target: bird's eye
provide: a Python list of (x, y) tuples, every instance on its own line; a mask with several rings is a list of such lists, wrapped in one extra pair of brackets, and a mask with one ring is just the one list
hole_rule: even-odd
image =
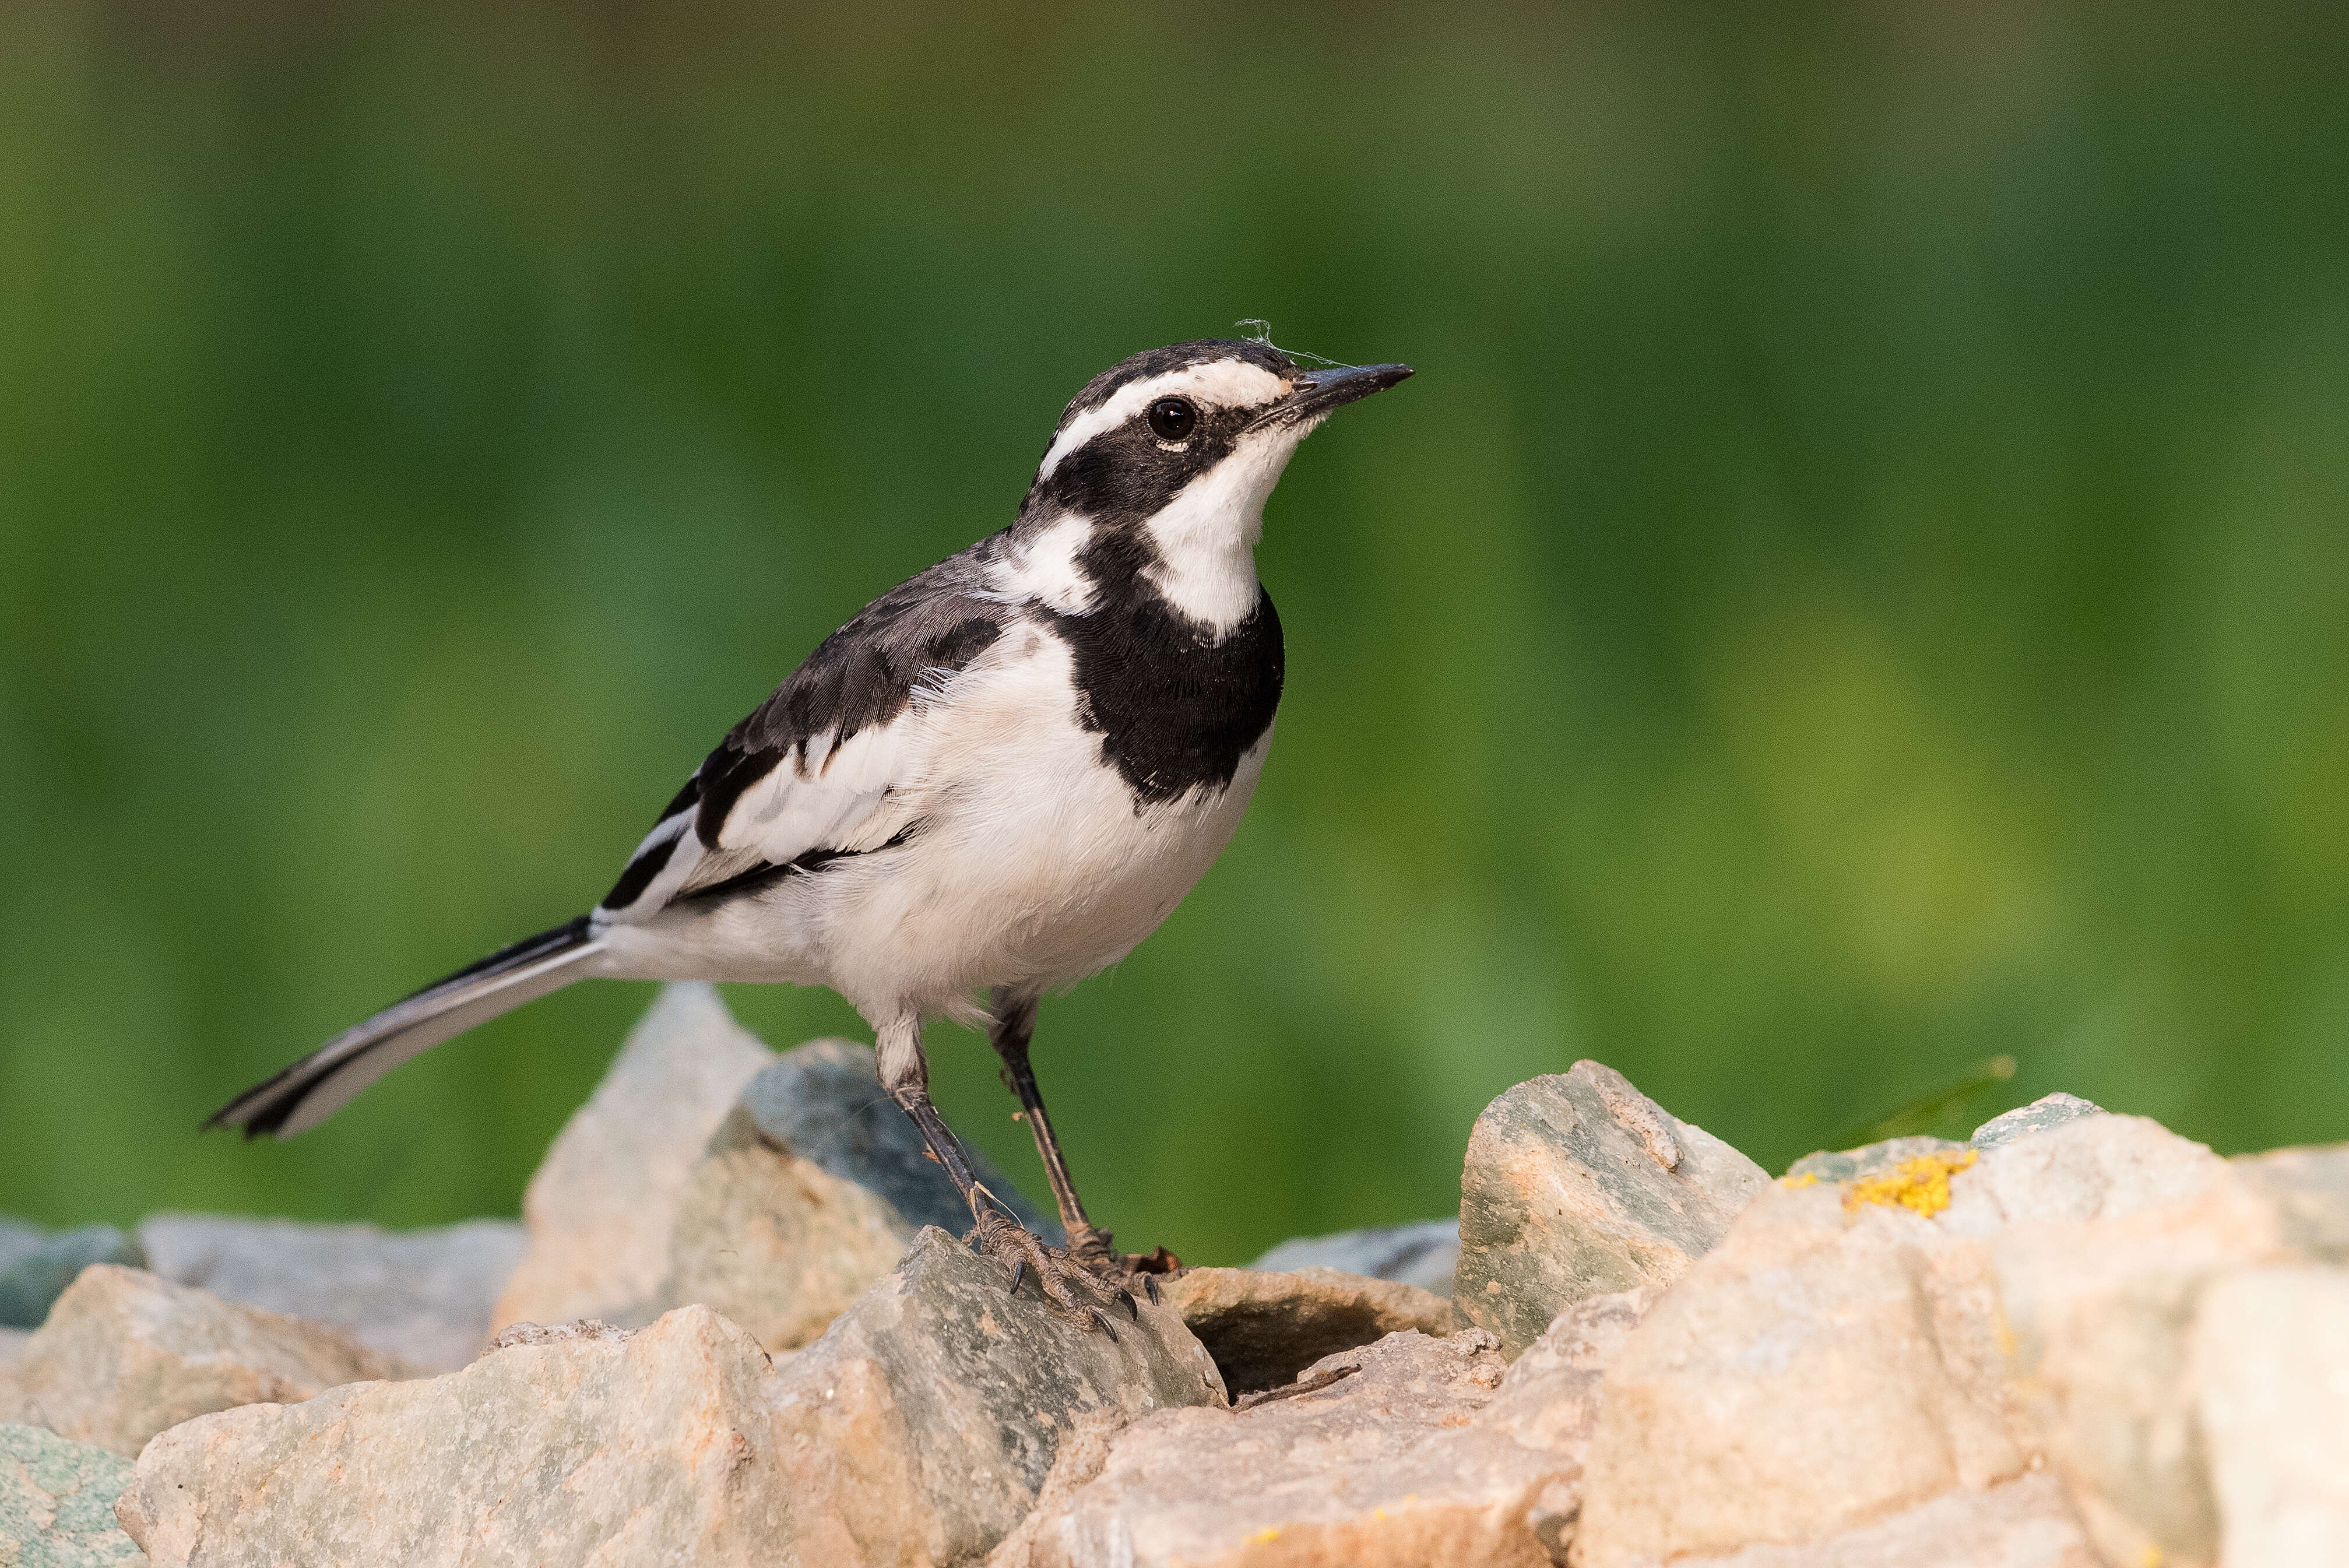
[(1185, 440), (1195, 431), (1197, 416), (1194, 404), (1180, 397), (1168, 397), (1154, 401), (1147, 410), (1147, 419), (1154, 434), (1160, 440), (1172, 442)]

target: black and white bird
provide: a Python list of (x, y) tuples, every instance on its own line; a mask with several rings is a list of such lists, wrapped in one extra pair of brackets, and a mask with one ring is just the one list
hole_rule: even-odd
[[(1308, 369), (1265, 341), (1199, 340), (1140, 353), (1092, 379), (1065, 409), (1013, 524), (886, 592), (830, 637), (698, 765), (593, 911), (502, 950), (377, 1013), (227, 1105), (211, 1122), (286, 1137), (315, 1126), (391, 1068), (458, 1033), (565, 985), (594, 977), (824, 984), (849, 1001), (876, 1031), (878, 1074), (972, 1208), (976, 1245), (1021, 1272), (1032, 1267), (1057, 1311), (1109, 1322), (1079, 1293), (1142, 1267), (1087, 1220), (1028, 1063), (1039, 998), (1115, 964), (1165, 919), (1226, 846), (1263, 768), (1283, 682), (1283, 632), (1253, 559), (1267, 499), (1300, 441), (1337, 408), (1406, 379), (1406, 365)], [(1054, 1252), (988, 1201), (927, 1094), (923, 1026), (938, 1015), (985, 1026), (1027, 1116), (1070, 1241)]]

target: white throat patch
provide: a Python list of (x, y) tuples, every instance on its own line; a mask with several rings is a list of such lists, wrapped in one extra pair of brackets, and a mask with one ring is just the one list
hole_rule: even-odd
[(1269, 426), (1243, 436), (1231, 453), (1185, 488), (1144, 526), (1160, 557), (1143, 574), (1175, 609), (1221, 636), (1234, 630), (1253, 610), (1260, 590), (1252, 550), (1261, 535), (1264, 505), (1297, 447), (1316, 421), (1299, 424)]

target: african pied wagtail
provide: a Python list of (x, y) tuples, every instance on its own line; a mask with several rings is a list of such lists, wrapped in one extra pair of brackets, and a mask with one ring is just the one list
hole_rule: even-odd
[[(1283, 682), (1283, 634), (1253, 562), (1266, 501), (1298, 444), (1334, 410), (1409, 377), (1406, 365), (1306, 369), (1266, 341), (1201, 340), (1140, 353), (1089, 382), (1063, 413), (1014, 524), (881, 596), (828, 639), (700, 763), (594, 911), (498, 952), (384, 1010), (234, 1100), (211, 1121), (285, 1137), (315, 1126), (392, 1067), (461, 1031), (573, 981), (592, 977), (823, 983), (846, 998), (876, 1030), (878, 1074), (971, 1206), (978, 1247), (1021, 1272), (1031, 1265), (1057, 1312), (1109, 1325), (1073, 1286), (1109, 1291), (1148, 1260), (1118, 1256), (1087, 1219), (1054, 1137), (1028, 1060), (1038, 998), (1116, 963), (1164, 919), (1229, 841), (1261, 771)], [(1071, 1245), (1060, 1255), (988, 1202), (927, 1093), (922, 1025), (937, 1014), (987, 1026), (1036, 1140)]]

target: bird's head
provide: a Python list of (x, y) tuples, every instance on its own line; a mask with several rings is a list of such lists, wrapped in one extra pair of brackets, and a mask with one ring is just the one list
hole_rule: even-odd
[[(1221, 627), (1254, 603), (1253, 545), (1260, 535), (1264, 504), (1299, 443), (1337, 408), (1394, 385), (1413, 373), (1408, 365), (1306, 368), (1267, 341), (1207, 339), (1139, 353), (1096, 377), (1067, 405), (1020, 512), (1023, 534), (1084, 535), (1095, 556), (1122, 555), (1195, 619)], [(1111, 562), (1093, 563), (1096, 577)]]

